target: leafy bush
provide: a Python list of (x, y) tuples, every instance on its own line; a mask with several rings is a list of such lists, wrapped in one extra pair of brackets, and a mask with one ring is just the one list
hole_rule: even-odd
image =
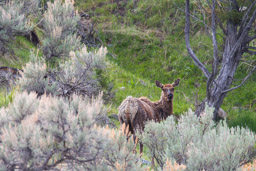
[(1, 7), (0, 5), (0, 25), (1, 29), (0, 34), (0, 50), (4, 52), (5, 52), (9, 41), (19, 34), (24, 34), (28, 32), (32, 29), (32, 26), (25, 16), (24, 9), (26, 4), (22, 1), (15, 1), (13, 0), (9, 2), (5, 2)]
[(0, 134), (1, 138), (0, 147), (0, 166), (2, 170), (56, 170), (60, 169), (67, 170), (121, 170), (124, 168), (131, 170), (140, 170), (141, 166), (139, 162), (139, 156), (131, 152), (135, 144), (131, 141), (127, 141), (124, 135), (118, 131), (97, 126), (97, 118), (105, 116), (105, 112), (101, 96), (95, 99), (82, 98), (76, 95), (72, 96), (69, 100), (62, 98), (53, 97), (44, 95), (39, 100), (36, 94), (24, 92), (16, 95), (11, 105), (7, 108), (0, 108)]
[(76, 35), (76, 30), (77, 22), (78, 22), (80, 18), (73, 5), (74, 2), (71, 0), (65, 0), (62, 4), (62, 0), (56, 0), (52, 3), (47, 1), (48, 8), (46, 12), (44, 14), (44, 20), (43, 24), (45, 33), (45, 38), (43, 41), (43, 52), (46, 58), (47, 59), (51, 59), (53, 57), (57, 57), (68, 56), (68, 55), (71, 50), (75, 50), (79, 49), (81, 45), (80, 43), (80, 39)]
[(172, 116), (162, 123), (148, 123), (145, 128), (145, 131), (141, 137), (143, 143), (148, 147), (152, 157), (154, 157), (161, 168), (165, 167), (166, 159), (174, 159), (177, 163), (186, 165), (187, 170), (235, 170), (252, 159), (252, 155), (255, 154), (255, 150), (254, 146), (256, 142), (256, 136), (248, 129), (238, 127), (234, 128), (229, 128), (225, 121), (216, 124), (212, 121), (213, 109), (207, 108), (204, 115), (200, 118), (196, 117), (191, 110), (185, 115), (181, 117), (177, 124)]
[(25, 70), (21, 73), (22, 77), (19, 79), (18, 84), (23, 92), (25, 90), (26, 91), (31, 92), (35, 91), (39, 96), (45, 93), (60, 96), (66, 96), (70, 97), (74, 93), (85, 96), (90, 96), (90, 97), (99, 93), (100, 89), (98, 78), (96, 76), (96, 70), (103, 70), (105, 66), (105, 57), (107, 52), (106, 48), (101, 48), (97, 51), (93, 52), (88, 52), (86, 47), (82, 48), (82, 49), (75, 52), (70, 52), (70, 59), (59, 65), (58, 69), (47, 68), (47, 66), (44, 59), (39, 59), (35, 54), (31, 53), (31, 61), (22, 69)]

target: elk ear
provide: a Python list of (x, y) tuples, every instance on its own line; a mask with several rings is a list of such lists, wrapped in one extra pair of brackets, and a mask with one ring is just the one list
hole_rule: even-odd
[(157, 87), (162, 88), (163, 88), (163, 87), (162, 83), (156, 80), (155, 82)]
[(175, 80), (173, 84), (172, 83), (173, 87), (174, 87), (178, 86), (180, 81), (180, 78), (176, 79), (178, 80)]

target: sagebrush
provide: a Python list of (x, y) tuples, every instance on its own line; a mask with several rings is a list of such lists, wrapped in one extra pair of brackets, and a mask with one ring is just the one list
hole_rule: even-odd
[(0, 109), (0, 134), (1, 138), (0, 147), (0, 166), (1, 170), (36, 170), (40, 171), (47, 170), (120, 170), (124, 169), (133, 170), (142, 170), (139, 160), (139, 156), (131, 151), (135, 144), (131, 141), (127, 141), (124, 135), (119, 131), (98, 126), (97, 118), (106, 115), (103, 105), (102, 95), (95, 99), (85, 98), (75, 95), (68, 99), (48, 96), (44, 95), (39, 100), (36, 93), (29, 93), (24, 92), (16, 95), (12, 103), (6, 108)]
[(199, 117), (195, 116), (194, 112), (190, 111), (184, 115), (183, 114), (176, 125), (173, 115), (172, 117), (168, 117), (166, 121), (159, 123), (155, 123), (151, 122), (146, 125), (145, 130), (141, 137), (142, 142), (149, 148), (150, 155), (155, 158), (158, 164), (161, 168), (165, 167), (166, 161), (167, 159), (176, 161), (179, 164), (186, 165), (187, 169), (185, 170), (214, 170), (218, 171), (223, 170), (235, 170), (251, 160), (255, 154), (255, 147), (256, 139), (255, 134), (248, 129), (239, 127), (231, 128), (228, 127), (226, 121), (222, 121), (216, 124), (212, 119), (213, 113), (213, 109), (209, 108), (206, 108), (204, 116)]
[[(0, 25), (1, 29), (0, 34), (0, 51), (2, 52), (6, 52), (8, 48), (8, 43), (18, 35), (23, 35), (27, 33), (32, 30), (33, 26), (32, 24), (26, 16), (30, 11), (25, 10), (23, 9), (27, 8), (25, 1), (22, 1), (12, 0), (8, 2), (7, 1), (2, 4), (4, 5), (0, 5)], [(29, 1), (27, 2), (33, 2), (31, 1), (33, 0)]]
[(88, 52), (85, 46), (81, 49), (70, 53), (68, 60), (60, 64), (56, 69), (48, 67), (44, 59), (40, 58), (35, 54), (31, 52), (30, 61), (23, 69), (22, 76), (18, 81), (21, 91), (36, 92), (39, 96), (45, 93), (54, 95), (58, 96), (71, 97), (74, 93), (85, 96), (92, 96), (98, 94), (101, 88), (101, 86), (97, 77), (96, 70), (102, 70), (106, 67), (105, 60), (107, 49), (102, 47), (98, 51), (92, 52)]
[(61, 57), (67, 57), (70, 51), (79, 49), (81, 47), (80, 38), (76, 35), (77, 29), (77, 22), (79, 21), (80, 17), (75, 9), (73, 0), (66, 0), (62, 2), (62, 0), (56, 0), (52, 3), (47, 1), (47, 6), (48, 6), (47, 10), (44, 14), (43, 26), (45, 35), (42, 46), (44, 55), (46, 58), (48, 60), (54, 57), (60, 58)]

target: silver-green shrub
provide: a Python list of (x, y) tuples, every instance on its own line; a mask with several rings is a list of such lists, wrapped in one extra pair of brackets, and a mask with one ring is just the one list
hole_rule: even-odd
[(13, 1), (15, 3), (20, 3), (22, 4), (22, 8), (21, 10), (22, 14), (25, 14), (27, 16), (31, 14), (35, 14), (39, 12), (39, 5), (41, 0), (10, 0)]
[(49, 78), (47, 78), (47, 66), (44, 60), (45, 59), (40, 59), (32, 52), (31, 51), (30, 58), (30, 62), (27, 63), (23, 69), (23, 72), (19, 72), (21, 73), (21, 76), (17, 82), (22, 92), (23, 91), (32, 92), (36, 92), (39, 96), (45, 93), (50, 94), (55, 94), (57, 90), (57, 88), (54, 82), (50, 82)]
[(90, 97), (99, 93), (101, 87), (100, 86), (95, 70), (103, 70), (105, 67), (105, 57), (107, 52), (107, 48), (101, 48), (97, 51), (93, 52), (88, 52), (86, 46), (81, 49), (74, 52), (70, 52), (70, 58), (63, 63), (61, 63), (57, 69), (48, 68), (44, 59), (39, 59), (35, 54), (31, 53), (31, 60), (23, 69), (22, 76), (17, 83), (22, 91), (35, 92), (40, 96), (45, 93), (60, 96), (70, 97), (74, 93), (85, 96), (90, 96)]
[(0, 6), (0, 29), (1, 27), (0, 34), (0, 49), (1, 51), (5, 51), (8, 46), (8, 42), (13, 39), (16, 35), (20, 34), (24, 34), (27, 33), (33, 28), (32, 25), (25, 16), (24, 10), (25, 5), (23, 1), (17, 1), (13, 0), (11, 1), (7, 3), (7, 2)]
[(151, 154), (156, 160), (159, 166), (163, 168), (167, 160), (174, 160), (180, 164), (186, 165), (186, 170), (212, 170), (216, 171), (235, 170), (239, 168), (239, 167), (252, 159), (251, 156), (255, 150), (256, 136), (249, 129), (237, 127), (233, 128), (228, 128), (226, 121), (222, 121), (216, 125), (212, 119), (213, 113), (213, 109), (207, 107), (204, 115), (200, 118), (195, 115), (191, 110), (179, 119), (177, 124), (172, 116), (162, 123), (155, 123), (151, 122), (146, 125), (144, 133), (141, 137), (142, 141), (149, 149)]
[(60, 65), (60, 73), (57, 78), (59, 84), (60, 90), (60, 94), (64, 96), (74, 93), (79, 93), (79, 94), (92, 96), (94, 93), (99, 91), (100, 86), (98, 82), (98, 78), (96, 76), (95, 71), (96, 69), (103, 70), (105, 67), (105, 57), (107, 52), (106, 48), (102, 48), (102, 46), (98, 51), (92, 52), (88, 52), (86, 47), (84, 46), (80, 51), (72, 52), (70, 54), (70, 59), (64, 63)]
[(79, 21), (80, 17), (74, 7), (74, 3), (73, 0), (56, 0), (52, 3), (47, 1), (48, 10), (44, 13), (43, 27), (44, 27), (45, 38), (43, 41), (43, 52), (46, 59), (50, 59), (53, 57), (57, 57), (68, 56), (68, 55), (70, 51), (79, 49), (81, 45), (79, 36), (77, 38), (76, 32), (77, 22)]
[(102, 95), (94, 99), (85, 98), (75, 95), (68, 99), (49, 96), (45, 95), (38, 99), (36, 94), (24, 92), (16, 95), (12, 103), (6, 108), (0, 109), (0, 134), (1, 138), (0, 145), (0, 166), (1, 170), (34, 170), (38, 171), (49, 170), (123, 170), (123, 168), (131, 170), (141, 170), (141, 166), (139, 162), (139, 156), (132, 152), (134, 145), (133, 141), (126, 141), (126, 137), (118, 131), (107, 128), (99, 127), (96, 118), (100, 115), (105, 115), (105, 111), (103, 104)]

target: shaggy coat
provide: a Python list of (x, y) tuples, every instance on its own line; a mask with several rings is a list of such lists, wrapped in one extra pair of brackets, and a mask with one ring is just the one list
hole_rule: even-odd
[(143, 97), (139, 98), (135, 98), (130, 96), (123, 101), (119, 107), (119, 112), (118, 114), (120, 123), (129, 126), (129, 130), (133, 135), (136, 129), (137, 130), (142, 131), (144, 130), (145, 122), (149, 120), (160, 121), (159, 114), (156, 109), (155, 104), (149, 100)]
[[(129, 96), (123, 101), (119, 107), (119, 111), (118, 115), (121, 125), (125, 124), (125, 126), (130, 128), (129, 129), (130, 133), (133, 134), (137, 131), (141, 132), (142, 133), (145, 127), (146, 120), (147, 121), (152, 120), (156, 122), (161, 122), (159, 121), (165, 119), (169, 116), (173, 114), (173, 106), (172, 104), (174, 92), (174, 87), (176, 87), (179, 83), (180, 79), (178, 79), (172, 84), (167, 84), (163, 85), (158, 81), (156, 81), (156, 86), (162, 89), (160, 100), (156, 102), (152, 102), (148, 99), (144, 97), (137, 98)], [(142, 151), (142, 143), (141, 145), (141, 153)]]

